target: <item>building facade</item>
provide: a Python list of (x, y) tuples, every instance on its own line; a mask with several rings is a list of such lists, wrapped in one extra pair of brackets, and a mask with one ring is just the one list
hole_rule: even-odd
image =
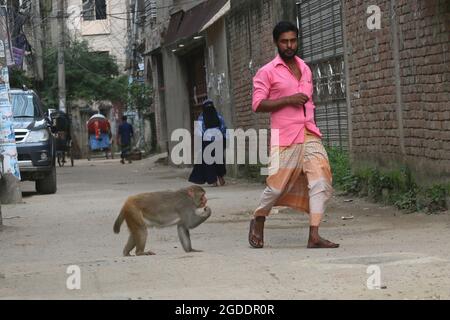
[(146, 67), (146, 79), (153, 84), (154, 92), (154, 103), (158, 141), (161, 150), (170, 150), (173, 144), (170, 140), (171, 134), (175, 129), (182, 128), (192, 131), (194, 122), (201, 111), (202, 102), (208, 98), (213, 99), (218, 109), (223, 115), (228, 124), (232, 123), (232, 112), (229, 82), (228, 52), (225, 17), (230, 9), (230, 1), (220, 0), (216, 1), (192, 1), (188, 3), (184, 1), (145, 1), (146, 21), (142, 40), (145, 44), (142, 53)]
[[(450, 179), (450, 124), (449, 39), (450, 33), (448, 21), (450, 10), (448, 0), (412, 1), (392, 0), (378, 1), (375, 9), (379, 9), (381, 23), (379, 28), (371, 29), (367, 25), (378, 11), (371, 12), (373, 2), (348, 0), (258, 1), (235, 0), (231, 2), (232, 7), (227, 19), (227, 25), (229, 38), (232, 96), (236, 127), (251, 128), (269, 127), (268, 116), (253, 113), (250, 108), (252, 77), (259, 67), (270, 60), (276, 53), (273, 46), (271, 31), (275, 23), (282, 19), (297, 22), (300, 30), (299, 39), (300, 55), (312, 69), (314, 78), (314, 99), (316, 106), (316, 121), (324, 136), (325, 145), (336, 146), (349, 150), (355, 167), (368, 165), (388, 168), (409, 167), (420, 181), (427, 182)], [(290, 16), (293, 5), (297, 7), (297, 17)]]
[(71, 37), (86, 40), (93, 51), (108, 53), (116, 58), (117, 63), (121, 67), (121, 71), (125, 73), (127, 50), (128, 36), (127, 21), (128, 11), (127, 1), (119, 0), (67, 0), (67, 28)]
[[(87, 41), (91, 50), (100, 54), (107, 54), (114, 57), (119, 67), (119, 72), (123, 74), (127, 73), (127, 55), (129, 34), (128, 23), (129, 8), (127, 1), (117, 0), (66, 0), (66, 9), (67, 15), (66, 19), (67, 33), (67, 38)], [(94, 101), (92, 102), (81, 101), (73, 104), (71, 112), (74, 134), (77, 140), (81, 153), (83, 157), (87, 156), (88, 150), (88, 136), (86, 128), (87, 121), (94, 112), (98, 112), (102, 113), (110, 120), (113, 137), (113, 148), (118, 149), (115, 139), (116, 134), (122, 113), (125, 111), (125, 106), (109, 101)], [(57, 14), (56, 1), (53, 1), (53, 5), (52, 9), (55, 17)], [(59, 27), (55, 27), (51, 30), (58, 31)]]
[[(376, 5), (367, 0), (304, 0), (300, 1), (262, 0), (232, 0), (228, 1), (204, 1), (190, 8), (179, 8), (174, 1), (165, 6), (159, 1), (145, 1), (157, 11), (147, 26), (145, 44), (149, 78), (155, 89), (155, 109), (158, 125), (158, 139), (163, 145), (170, 141), (170, 134), (176, 128), (191, 128), (202, 100), (208, 96), (214, 99), (232, 128), (269, 128), (268, 114), (253, 113), (251, 109), (252, 79), (258, 69), (273, 58), (277, 53), (272, 38), (272, 27), (280, 20), (296, 22), (299, 27), (299, 54), (311, 68), (314, 78), (314, 99), (316, 106), (316, 121), (324, 136), (324, 144), (349, 150), (355, 166), (368, 164), (388, 168), (407, 166), (418, 176), (426, 176), (430, 179), (446, 179), (450, 178), (449, 29), (448, 19), (450, 10), (448, 1), (442, 0), (423, 1), (389, 0), (378, 1)], [(373, 29), (369, 22), (379, 18), (381, 24)]]

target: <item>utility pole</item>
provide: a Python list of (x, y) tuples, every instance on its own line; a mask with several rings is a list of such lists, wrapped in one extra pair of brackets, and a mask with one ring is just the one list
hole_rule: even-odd
[(66, 92), (65, 69), (65, 61), (64, 56), (65, 42), (65, 0), (57, 0), (57, 6), (58, 26), (59, 30), (58, 35), (58, 84), (59, 108), (60, 111), (66, 112)]
[(43, 37), (40, 6), (40, 0), (35, 0), (37, 1), (32, 1), (32, 8), (31, 6), (32, 14), (32, 26), (34, 42), (35, 56), (35, 71), (36, 77), (39, 81), (43, 81), (43, 52), (42, 41)]
[(127, 3), (127, 12), (128, 10), (127, 19), (128, 17), (127, 26), (127, 30), (128, 46), (127, 50), (128, 64), (128, 68), (127, 73), (129, 81), (131, 81), (131, 78), (133, 74), (134, 61), (133, 60), (133, 50), (134, 38), (133, 40), (134, 32), (134, 27), (133, 23), (134, 15), (135, 0), (128, 0)]

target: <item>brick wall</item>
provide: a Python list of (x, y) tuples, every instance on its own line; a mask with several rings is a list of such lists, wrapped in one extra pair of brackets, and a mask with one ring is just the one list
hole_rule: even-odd
[(234, 115), (233, 119), (234, 127), (246, 129), (251, 128), (270, 128), (270, 119), (268, 114), (253, 113), (251, 108), (252, 88), (252, 79), (260, 67), (272, 60), (275, 56), (276, 51), (272, 39), (272, 33), (274, 25), (281, 19), (287, 19), (295, 13), (291, 5), (284, 4), (282, 0), (263, 0), (259, 1), (249, 0), (231, 0), (231, 11), (228, 15), (226, 23), (227, 25), (227, 36), (229, 47), (230, 77), (232, 102), (234, 106)]
[[(371, 160), (383, 165), (391, 165), (395, 163), (408, 163), (417, 174), (440, 176), (450, 177), (450, 117), (449, 68), (450, 64), (449, 43), (450, 30), (449, 29), (450, 3), (445, 0), (389, 0), (367, 1), (343, 0), (344, 21), (347, 40), (347, 60), (352, 130), (351, 134), (352, 152), (354, 160)], [(382, 13), (381, 30), (369, 30), (365, 24), (369, 16), (366, 12), (368, 5), (378, 4)]]

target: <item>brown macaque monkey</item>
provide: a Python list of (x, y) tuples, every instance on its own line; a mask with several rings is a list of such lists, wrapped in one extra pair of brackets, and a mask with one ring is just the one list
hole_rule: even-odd
[(190, 187), (174, 191), (168, 191), (145, 193), (129, 197), (123, 206), (120, 213), (115, 222), (113, 229), (115, 233), (119, 233), (121, 225), (125, 219), (130, 232), (128, 241), (123, 251), (123, 256), (129, 256), (132, 249), (136, 246), (136, 256), (145, 255), (154, 255), (152, 251), (144, 252), (147, 236), (147, 227), (151, 226), (162, 227), (177, 225), (179, 238), (185, 252), (198, 252), (198, 250), (194, 250), (191, 245), (189, 230), (195, 228), (211, 216), (211, 209), (206, 206), (207, 201), (205, 190), (198, 186), (190, 186)]

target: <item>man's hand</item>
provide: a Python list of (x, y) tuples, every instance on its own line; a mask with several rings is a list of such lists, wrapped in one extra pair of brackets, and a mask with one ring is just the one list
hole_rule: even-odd
[(302, 93), (297, 93), (299, 94), (292, 95), (285, 98), (288, 105), (293, 105), (302, 106), (310, 99), (306, 95)]
[(262, 100), (256, 111), (257, 112), (274, 112), (279, 110), (287, 106), (291, 106), (293, 105), (304, 108), (304, 113), (305, 111), (304, 104), (310, 99), (306, 95), (302, 93), (297, 94), (281, 98), (274, 100)]

